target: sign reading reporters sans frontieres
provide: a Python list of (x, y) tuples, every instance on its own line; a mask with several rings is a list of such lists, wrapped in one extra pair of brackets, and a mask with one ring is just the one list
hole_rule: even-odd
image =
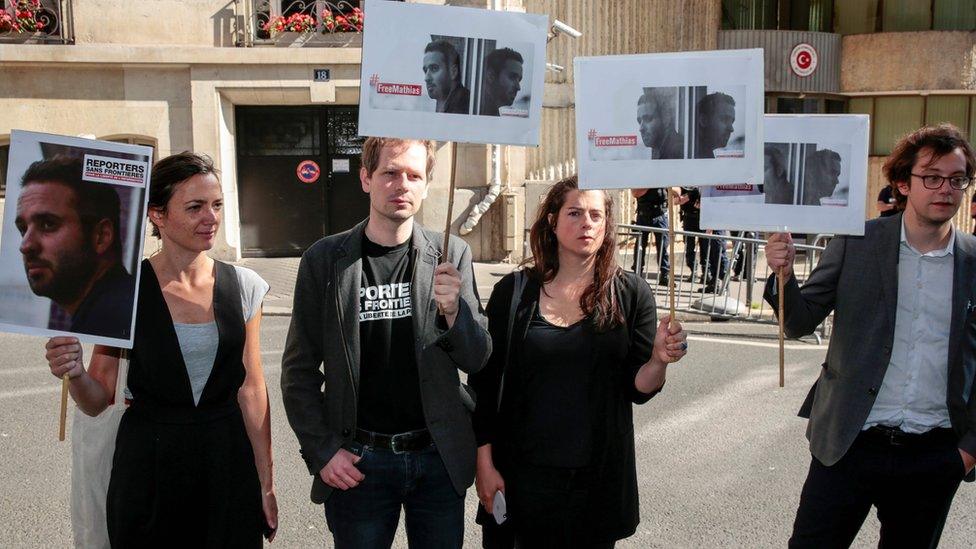
[(83, 180), (101, 183), (117, 184), (136, 187), (145, 187), (145, 175), (148, 168), (147, 163), (123, 159), (85, 154), (84, 161)]

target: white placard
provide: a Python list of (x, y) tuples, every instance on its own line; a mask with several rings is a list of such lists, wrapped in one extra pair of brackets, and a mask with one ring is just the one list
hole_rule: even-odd
[(763, 49), (751, 49), (598, 57), (579, 57), (574, 60), (575, 76), (577, 158), (580, 186), (584, 188), (642, 188), (680, 186), (698, 186), (759, 181), (762, 175), (762, 119), (764, 96)]
[(0, 232), (0, 331), (46, 336), (70, 335), (87, 342), (131, 349), (146, 220), (146, 208), (153, 150), (149, 147), (15, 130), (11, 134), (3, 223)]
[(764, 148), (765, 170), (762, 185), (715, 187), (702, 190), (701, 225), (702, 229), (716, 229), (862, 235), (864, 230), (867, 176), (869, 117), (865, 115), (766, 115), (764, 123), (765, 144)]
[(548, 15), (370, 0), (365, 3), (365, 20), (359, 117), (359, 135), (426, 139), (475, 143), (538, 145), (543, 91)]

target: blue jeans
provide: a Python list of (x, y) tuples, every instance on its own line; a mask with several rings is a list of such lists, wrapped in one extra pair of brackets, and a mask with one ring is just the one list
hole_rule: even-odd
[[(667, 232), (654, 232), (654, 242), (657, 252), (659, 271), (659, 277), (667, 277), (670, 270), (670, 265), (668, 251), (669, 242)], [(646, 270), (648, 251), (647, 247), (649, 239), (649, 232), (640, 232), (638, 247), (635, 253), (632, 269), (639, 274), (643, 275)], [(668, 229), (668, 216), (666, 212), (653, 217), (644, 216), (639, 214), (634, 224), (651, 227)]]
[(461, 548), (463, 543), (464, 513), (464, 495), (459, 495), (454, 489), (442, 460), (433, 445), (425, 450), (396, 454), (391, 451), (355, 445), (351, 451), (363, 457), (356, 465), (366, 478), (356, 487), (345, 491), (336, 488), (325, 503), (325, 515), (337, 549), (387, 549), (392, 545), (398, 524), (401, 507), (405, 510), (405, 520), (409, 548)]

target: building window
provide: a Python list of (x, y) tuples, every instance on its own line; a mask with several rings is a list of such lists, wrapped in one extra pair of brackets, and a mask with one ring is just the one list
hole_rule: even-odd
[(892, 147), (900, 138), (924, 125), (934, 125), (942, 123), (950, 123), (957, 126), (971, 141), (976, 135), (976, 96), (931, 95), (926, 97), (915, 96), (851, 97), (847, 104), (847, 113), (868, 114), (871, 118), (871, 133), (869, 150), (871, 155), (884, 156), (890, 154)]
[(832, 32), (833, 22), (834, 0), (722, 0), (722, 28), (726, 30), (794, 30), (824, 32)]
[(838, 96), (812, 95), (813, 94), (795, 95), (772, 94), (766, 96), (766, 113), (773, 114), (808, 114), (845, 113), (846, 100)]
[(9, 143), (4, 145), (0, 145), (0, 199), (5, 198), (7, 169), (8, 165), (9, 149)]
[(300, 14), (311, 16), (315, 21), (319, 32), (323, 31), (323, 24), (321, 20), (323, 12), (328, 11), (334, 15), (351, 13), (355, 8), (361, 8), (361, 0), (260, 0), (256, 1), (255, 13), (257, 26), (256, 31), (256, 38), (260, 40), (266, 40), (271, 38), (271, 32), (265, 27), (279, 16), (288, 17)]
[(156, 141), (150, 138), (137, 136), (109, 136), (101, 138), (102, 140), (117, 143), (147, 146), (153, 148), (153, 153), (152, 162), (154, 163), (158, 159), (156, 147)]
[(834, 5), (834, 28), (836, 33), (845, 34), (940, 30), (958, 30), (969, 31), (976, 30), (976, 0), (835, 0)]
[(882, 32), (926, 31), (932, 29), (932, 6), (930, 0), (921, 1), (915, 0), (882, 0)]
[(967, 31), (976, 30), (976, 0), (935, 0), (933, 6), (933, 13), (932, 17), (934, 30), (954, 30)]

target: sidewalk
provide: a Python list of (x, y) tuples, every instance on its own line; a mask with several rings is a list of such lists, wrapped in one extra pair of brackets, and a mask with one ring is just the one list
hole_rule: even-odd
[[(255, 271), (270, 284), (271, 288), (264, 301), (263, 314), (274, 316), (291, 316), (294, 289), (300, 258), (245, 258), (234, 264), (249, 268)], [(486, 303), (496, 282), (515, 268), (513, 264), (496, 263), (474, 263), (475, 278), (478, 285), (478, 291), (483, 303)]]
[[(263, 314), (267, 316), (290, 316), (292, 312), (293, 294), (300, 258), (245, 258), (234, 264), (254, 270), (271, 285), (264, 302)], [(483, 305), (487, 303), (494, 285), (505, 275), (514, 270), (515, 264), (497, 263), (474, 263), (475, 278), (478, 286), (478, 291)], [(666, 311), (667, 293), (665, 288), (652, 285), (658, 305), (659, 312)], [(696, 314), (678, 311), (675, 316), (682, 321), (709, 321), (708, 314)], [(681, 299), (688, 300), (679, 296), (679, 302), (684, 303)]]

